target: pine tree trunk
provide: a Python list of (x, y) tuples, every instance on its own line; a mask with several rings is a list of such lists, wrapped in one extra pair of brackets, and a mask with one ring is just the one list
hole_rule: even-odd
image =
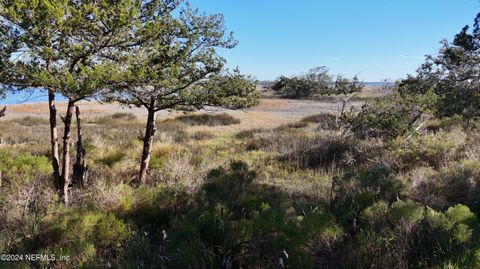
[(86, 155), (86, 151), (83, 146), (82, 132), (81, 125), (80, 111), (77, 105), (76, 107), (76, 111), (77, 133), (78, 138), (76, 146), (76, 161), (73, 167), (73, 173), (72, 180), (75, 185), (82, 186), (86, 183), (87, 173), (88, 169), (87, 166)]
[(60, 194), (62, 190), (62, 186), (60, 182), (59, 154), (58, 140), (57, 121), (56, 123), (57, 112), (55, 102), (55, 96), (53, 91), (49, 90), (48, 94), (49, 104), (49, 110), (51, 142), (51, 153), (53, 172), (53, 178), (56, 189)]
[(61, 182), (63, 186), (63, 196), (65, 204), (68, 204), (69, 200), (68, 194), (69, 196), (68, 190), (70, 183), (70, 146), (71, 128), (71, 124), (74, 111), (74, 103), (69, 99), (66, 115), (64, 119), (64, 125), (63, 148), (63, 154), (62, 171)]
[(146, 128), (145, 135), (143, 143), (143, 150), (142, 154), (140, 171), (138, 180), (140, 184), (144, 184), (146, 182), (147, 172), (148, 171), (151, 154), (151, 150), (152, 148), (154, 135), (156, 130), (155, 123), (155, 115), (154, 106), (155, 104), (153, 99), (152, 99), (149, 106), (148, 111), (148, 115)]

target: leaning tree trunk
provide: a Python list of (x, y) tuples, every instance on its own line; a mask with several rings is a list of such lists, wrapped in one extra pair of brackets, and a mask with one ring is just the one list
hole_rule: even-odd
[(72, 180), (75, 185), (83, 186), (86, 182), (87, 174), (87, 170), (86, 151), (83, 145), (80, 112), (78, 106), (76, 106), (76, 111), (77, 133), (78, 138), (76, 146), (76, 161), (73, 167), (73, 171)]
[(140, 184), (144, 184), (146, 181), (147, 173), (149, 166), (154, 135), (156, 130), (155, 123), (155, 113), (154, 106), (155, 104), (153, 99), (152, 99), (149, 106), (148, 111), (148, 115), (146, 128), (145, 135), (143, 142), (143, 149), (142, 154), (140, 171), (138, 180)]
[(57, 191), (61, 194), (62, 188), (60, 177), (59, 158), (58, 135), (56, 118), (57, 112), (55, 102), (55, 96), (53, 91), (49, 90), (48, 94), (49, 104), (50, 131), (51, 137), (51, 149), (53, 173), (53, 178)]
[(63, 196), (65, 204), (68, 204), (69, 200), (68, 194), (69, 196), (68, 190), (70, 183), (70, 146), (71, 128), (71, 124), (75, 106), (73, 101), (69, 100), (66, 114), (64, 120), (63, 118), (64, 124), (63, 149), (63, 153), (62, 172), (61, 181), (63, 188)]

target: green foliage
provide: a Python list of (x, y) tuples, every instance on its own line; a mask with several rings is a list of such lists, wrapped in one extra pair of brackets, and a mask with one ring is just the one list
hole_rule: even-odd
[[(8, 69), (0, 84), (16, 89), (35, 88), (53, 89), (65, 96), (73, 102), (94, 96), (106, 85), (118, 81), (121, 62), (112, 60), (112, 55), (118, 55), (118, 51), (122, 46), (137, 41), (132, 39), (131, 31), (143, 17), (139, 16), (140, 10), (144, 10), (141, 3), (127, 0), (110, 3), (108, 1), (82, 2), (54, 1), (7, 1), (3, 2), (0, 11), (2, 22), (1, 40), (5, 40), (6, 46), (2, 46), (1, 61)], [(21, 59), (17, 61), (18, 55), (22, 55)]]
[(34, 242), (38, 245), (36, 250), (40, 253), (59, 253), (73, 257), (69, 262), (72, 267), (91, 265), (92, 266), (104, 263), (110, 258), (114, 257), (122, 253), (126, 241), (131, 235), (129, 225), (111, 213), (104, 213), (86, 210), (71, 209), (64, 212), (50, 221), (40, 237), (40, 241)]
[(429, 113), (436, 99), (435, 95), (431, 92), (422, 95), (414, 94), (395, 94), (384, 97), (376, 98), (372, 101), (364, 105), (358, 113), (352, 110), (344, 116), (344, 120), (351, 128), (357, 137), (363, 138), (368, 137), (380, 137), (388, 139), (392, 139), (410, 132), (414, 130), (418, 121), (425, 113)]
[(442, 41), (442, 47), (436, 57), (428, 56), (425, 63), (417, 70), (416, 76), (411, 76), (403, 81), (401, 85), (405, 92), (425, 93), (428, 90), (433, 90), (438, 97), (438, 102), (435, 110), (437, 117), (449, 117), (457, 115), (461, 116), (464, 121), (467, 125), (476, 120), (480, 117), (480, 95), (478, 91), (479, 79), (479, 71), (477, 67), (480, 62), (480, 26), (479, 22), (480, 18), (480, 13), (476, 18), (471, 32), (468, 26), (464, 27), (459, 34), (456, 35), (452, 42)]
[(51, 173), (52, 171), (49, 159), (44, 156), (37, 157), (27, 153), (23, 153), (17, 154), (13, 156), (9, 154), (5, 151), (0, 151), (0, 169), (5, 177), (10, 178), (14, 181), (19, 180), (29, 182), (35, 177), (39, 175), (46, 175)]
[[(127, 61), (125, 71), (122, 75), (124, 80), (129, 82), (124, 84), (113, 84), (111, 91), (106, 96), (106, 100), (115, 100), (128, 105), (143, 106), (151, 112), (167, 109), (186, 111), (195, 111), (207, 106), (215, 106), (233, 109), (239, 109), (252, 106), (257, 104), (259, 96), (250, 78), (240, 73), (237, 69), (232, 72), (224, 70), (225, 60), (215, 51), (219, 48), (232, 49), (237, 43), (232, 34), (227, 35), (223, 15), (217, 14), (208, 16), (186, 5), (174, 1), (162, 7), (163, 1), (151, 3), (151, 9), (147, 9), (146, 19), (150, 22), (134, 32), (134, 38), (141, 42), (142, 46), (133, 46), (124, 53)], [(160, 8), (161, 12), (149, 14), (156, 8)]]
[(392, 145), (392, 148), (398, 161), (397, 165), (399, 169), (407, 170), (417, 166), (425, 165), (427, 166), (431, 166), (438, 169), (440, 168), (454, 158), (458, 153), (462, 139), (464, 139), (463, 134), (456, 132), (448, 134), (442, 132), (434, 135), (429, 135), (414, 137), (410, 140), (406, 141), (398, 140)]
[(114, 114), (106, 116), (96, 118), (92, 120), (87, 120), (88, 123), (92, 123), (96, 124), (114, 126), (120, 126), (125, 124), (134, 122), (136, 120), (136, 116), (134, 114), (130, 113), (114, 113)]
[(332, 191), (335, 196), (332, 201), (333, 211), (342, 223), (348, 222), (359, 215), (361, 211), (370, 206), (376, 201), (383, 200), (387, 202), (392, 202), (401, 195), (404, 185), (401, 181), (394, 177), (394, 171), (389, 167), (380, 163), (374, 163), (356, 171), (347, 173), (342, 176), (336, 176), (333, 180)]
[(339, 75), (335, 78), (328, 73), (328, 69), (324, 66), (311, 69), (307, 74), (290, 78), (281, 75), (274, 83), (272, 87), (273, 90), (285, 97), (298, 98), (311, 97), (317, 95), (331, 95), (335, 94), (337, 95), (342, 94), (344, 95), (361, 91), (363, 86), (356, 76), (350, 80)]
[(360, 231), (356, 236), (358, 248), (354, 255), (358, 267), (392, 267), (399, 266), (403, 268), (444, 268), (445, 264), (455, 265), (459, 268), (474, 268), (478, 265), (476, 256), (478, 245), (475, 241), (477, 236), (474, 231), (478, 229), (478, 219), (465, 205), (457, 205), (448, 209), (445, 213), (436, 211), (430, 208), (426, 208), (420, 204), (410, 201), (400, 200), (390, 205), (380, 201), (363, 210), (360, 216)]
[(265, 186), (255, 184), (256, 174), (243, 163), (232, 163), (229, 171), (222, 169), (214, 170), (210, 173), (208, 182), (203, 189), (202, 196), (197, 205), (188, 216), (178, 239), (181, 243), (178, 250), (175, 268), (180, 268), (204, 266), (211, 268), (219, 268), (225, 266), (271, 267), (278, 266), (279, 261), (286, 265), (293, 267), (309, 268), (313, 266), (312, 261), (308, 258), (302, 245), (312, 240), (318, 240), (323, 243), (319, 248), (324, 247), (326, 251), (343, 237), (343, 232), (340, 226), (336, 225), (333, 216), (318, 208), (303, 210), (303, 214), (292, 212), (286, 208), (284, 198), (275, 189)]
[(113, 167), (116, 164), (120, 162), (125, 158), (126, 154), (123, 150), (115, 150), (108, 152), (102, 157), (97, 160), (99, 162), (109, 167)]

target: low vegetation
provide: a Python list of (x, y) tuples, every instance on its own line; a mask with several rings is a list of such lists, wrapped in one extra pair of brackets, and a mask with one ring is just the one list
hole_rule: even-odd
[(190, 126), (195, 126), (199, 125), (208, 126), (223, 126), (228, 125), (239, 124), (240, 120), (235, 118), (230, 115), (226, 113), (222, 113), (220, 114), (196, 114), (180, 116), (175, 118), (174, 120), (178, 121)]
[[(59, 199), (48, 179), (52, 171), (46, 154), (33, 149), (40, 143), (2, 145), (2, 180), (0, 202), (2, 215), (7, 216), (1, 220), (1, 252), (53, 253), (72, 256), (70, 261), (52, 263), (71, 268), (109, 266), (124, 268), (220, 268), (224, 265), (254, 268), (298, 268), (393, 267), (397, 268), (457, 266), (461, 268), (478, 266), (480, 225), (477, 218), (480, 172), (480, 143), (471, 137), (480, 135), (476, 131), (464, 129), (459, 125), (437, 131), (427, 130), (405, 140), (405, 136), (395, 140), (360, 139), (348, 134), (339, 134), (335, 126), (328, 129), (322, 120), (305, 120), (311, 123), (290, 124), (271, 129), (261, 129), (219, 134), (191, 132), (184, 124), (184, 131), (195, 138), (178, 142), (167, 137), (174, 137), (178, 127), (167, 127), (156, 134), (160, 139), (153, 147), (149, 180), (145, 186), (135, 187), (129, 184), (135, 177), (140, 144), (132, 129), (120, 139), (114, 134), (122, 129), (120, 124), (108, 121), (107, 125), (85, 125), (85, 132), (92, 144), (89, 151), (90, 169), (87, 185), (73, 192), (69, 208), (55, 201)], [(51, 263), (38, 261), (37, 266), (53, 266)], [(105, 127), (101, 135), (92, 130)], [(23, 125), (12, 125), (17, 131)]]

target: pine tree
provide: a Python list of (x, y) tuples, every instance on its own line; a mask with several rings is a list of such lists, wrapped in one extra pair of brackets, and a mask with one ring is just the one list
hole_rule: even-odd
[(164, 14), (153, 13), (149, 16), (142, 30), (137, 32), (139, 40), (143, 40), (142, 45), (134, 48), (127, 53), (130, 58), (123, 85), (116, 85), (109, 93), (108, 100), (115, 100), (127, 105), (134, 105), (143, 107), (147, 110), (148, 114), (141, 160), (141, 166), (138, 179), (139, 183), (145, 183), (154, 136), (156, 130), (155, 121), (156, 112), (167, 109), (187, 112), (199, 110), (206, 106), (214, 106), (232, 109), (239, 109), (255, 105), (258, 101), (258, 96), (255, 90), (255, 85), (237, 70), (231, 73), (224, 70), (225, 60), (215, 52), (217, 48), (232, 49), (236, 44), (232, 33), (227, 35), (222, 15), (204, 15), (186, 5), (179, 4)]
[[(52, 162), (55, 184), (59, 193), (63, 195), (65, 202), (68, 202), (68, 190), (70, 183), (70, 159), (71, 125), (75, 104), (79, 101), (95, 97), (99, 91), (116, 82), (123, 65), (118, 51), (136, 43), (132, 38), (132, 30), (142, 23), (141, 12), (145, 5), (142, 1), (127, 0), (117, 1), (100, 0), (71, 1), (53, 0), (7, 0), (2, 2), (0, 7), (1, 33), (0, 40), (4, 40), (0, 62), (9, 75), (2, 77), (1, 82), (5, 87), (16, 90), (40, 88), (48, 90), (50, 114), (52, 154)], [(57, 92), (68, 99), (67, 113), (62, 118), (64, 126), (62, 161), (62, 171), (60, 175), (55, 101), (54, 97)]]

